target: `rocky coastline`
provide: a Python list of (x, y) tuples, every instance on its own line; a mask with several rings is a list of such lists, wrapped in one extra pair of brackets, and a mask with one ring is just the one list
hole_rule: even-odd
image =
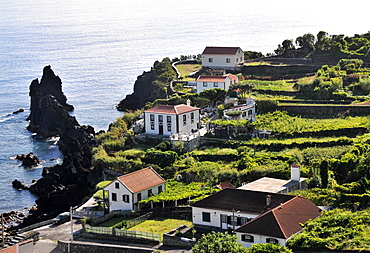
[(42, 177), (28, 187), (22, 187), (23, 184), (17, 180), (13, 180), (13, 186), (28, 190), (37, 196), (36, 205), (29, 210), (29, 214), (21, 219), (21, 224), (18, 228), (26, 226), (55, 217), (59, 213), (69, 210), (70, 206), (75, 206), (81, 204), (84, 199), (92, 193), (95, 188), (96, 183), (100, 181), (102, 172), (94, 168), (91, 163), (92, 155), (92, 149), (95, 145), (94, 128), (91, 126), (80, 125), (77, 121), (75, 117), (70, 116), (68, 112), (74, 109), (72, 105), (67, 104), (67, 99), (62, 91), (61, 80), (58, 76), (56, 76), (50, 66), (46, 66), (43, 71), (41, 82), (36, 79), (31, 82), (29, 94), (31, 98), (31, 112), (28, 118), (30, 122), (27, 129), (43, 137), (60, 136), (58, 144), (63, 156), (63, 163), (50, 167), (44, 167), (42, 173)]

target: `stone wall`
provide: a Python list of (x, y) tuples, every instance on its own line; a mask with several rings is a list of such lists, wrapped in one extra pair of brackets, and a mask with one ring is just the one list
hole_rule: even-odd
[(188, 248), (192, 248), (196, 243), (196, 241), (193, 241), (187, 238), (184, 238), (176, 236), (165, 234), (163, 234), (163, 245), (168, 246), (183, 247)]
[[(109, 253), (114, 253), (118, 252), (127, 253), (149, 253), (154, 251), (153, 249), (149, 248), (138, 247), (128, 246), (119, 245), (107, 244), (100, 244), (85, 242), (73, 242), (70, 246), (70, 252), (89, 253), (102, 253), (100, 252)], [(68, 252), (68, 246), (69, 242), (58, 241), (58, 245), (60, 249), (64, 252)]]

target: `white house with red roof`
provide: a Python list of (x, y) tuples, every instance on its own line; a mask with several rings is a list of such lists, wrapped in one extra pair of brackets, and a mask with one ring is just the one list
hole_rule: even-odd
[(165, 190), (166, 184), (165, 186), (166, 181), (151, 167), (149, 167), (118, 177), (111, 183), (104, 188), (104, 190), (109, 192), (109, 211), (118, 210), (135, 210), (138, 202), (147, 198), (152, 195), (156, 195)]
[(237, 241), (242, 243), (244, 247), (250, 247), (255, 243), (278, 243), (285, 246), (287, 240), (302, 229), (301, 225), (311, 219), (314, 219), (321, 215), (319, 208), (309, 200), (299, 196), (274, 193), (226, 188), (207, 197), (191, 205), (192, 209), (192, 222), (197, 230), (205, 229), (210, 230), (235, 230), (237, 237)]
[(243, 50), (239, 47), (206, 47), (202, 54), (202, 67), (208, 67), (213, 69), (217, 69), (221, 68), (226, 69), (234, 69), (241, 66), (244, 61), (244, 54)]
[(145, 132), (148, 134), (169, 136), (173, 134), (177, 134), (181, 135), (185, 134), (189, 134), (195, 131), (200, 128), (200, 117), (199, 108), (194, 107), (190, 106), (190, 101), (188, 101), (187, 105), (183, 104), (179, 105), (160, 105), (151, 109), (144, 111), (144, 116)]
[(215, 76), (201, 75), (197, 78), (196, 82), (197, 92), (199, 93), (205, 90), (215, 88), (219, 88), (227, 90), (225, 91), (229, 90), (230, 86), (238, 82), (238, 77), (234, 75), (230, 74), (226, 74), (228, 75), (219, 76)]

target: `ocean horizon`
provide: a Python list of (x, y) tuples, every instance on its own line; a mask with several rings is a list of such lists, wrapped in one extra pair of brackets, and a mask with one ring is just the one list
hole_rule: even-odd
[[(196, 55), (201, 53), (206, 46), (237, 46), (246, 51), (258, 51), (264, 54), (272, 53), (283, 40), (296, 38), (306, 33), (316, 34), (320, 31), (325, 31), (331, 35), (342, 34), (349, 36), (366, 33), (370, 30), (366, 22), (368, 2), (360, 1), (353, 10), (332, 1), (310, 2), (306, 5), (289, 0), (275, 1), (259, 0), (203, 1), (187, 0), (171, 1), (165, 0), (151, 1), (147, 0), (131, 1), (108, 0), (104, 1), (71, 0), (61, 1), (2, 0), (0, 4), (1, 13), (0, 20), (0, 87), (0, 192), (0, 212), (22, 209), (34, 205), (36, 197), (26, 191), (20, 191), (12, 188), (11, 182), (15, 179), (27, 183), (41, 177), (43, 167), (52, 166), (63, 161), (54, 138), (42, 139), (27, 131), (30, 100), (28, 93), (30, 83), (36, 78), (41, 79), (43, 68), (48, 64), (62, 80), (62, 89), (68, 100), (76, 109), (71, 113), (81, 125), (92, 125), (96, 131), (108, 129), (109, 124), (123, 114), (114, 108), (126, 95), (133, 93), (133, 86), (137, 76), (150, 69), (156, 60), (161, 60), (166, 57), (173, 58), (183, 55)], [(19, 154), (27, 154), (32, 152), (41, 159), (41, 165), (34, 168), (24, 168), (14, 157)], [(23, 113), (12, 114), (20, 108), (26, 109)]]

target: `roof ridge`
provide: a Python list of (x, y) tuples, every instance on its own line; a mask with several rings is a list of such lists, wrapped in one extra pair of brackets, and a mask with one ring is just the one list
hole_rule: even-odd
[[(282, 208), (283, 202), (281, 205), (271, 210), (271, 211), (280, 230), (286, 239), (287, 238), (288, 238), (282, 225), (276, 215), (275, 212), (277, 209), (278, 208)], [(287, 201), (288, 202), (291, 200)]]

